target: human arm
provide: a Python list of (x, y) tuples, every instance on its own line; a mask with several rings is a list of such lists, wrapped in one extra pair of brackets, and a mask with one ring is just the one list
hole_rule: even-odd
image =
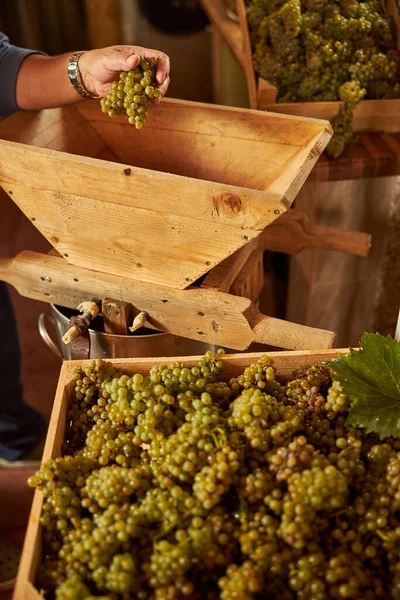
[[(71, 54), (50, 57), (12, 46), (6, 36), (0, 32), (0, 80), (2, 84), (0, 95), (0, 115), (7, 116), (20, 109), (33, 110), (58, 107), (82, 100), (69, 81), (67, 66)], [(142, 56), (147, 57), (156, 56), (159, 60), (157, 75), (157, 84), (164, 95), (169, 85), (169, 59), (164, 53), (135, 46), (115, 46), (86, 52), (80, 56), (79, 65), (83, 86), (93, 95), (106, 96), (112, 81), (117, 80), (120, 71), (134, 69)]]
[[(81, 99), (69, 81), (67, 70), (70, 54), (52, 57), (33, 54), (27, 57), (22, 63), (18, 76), (16, 88), (16, 99), (18, 107), (27, 110), (34, 110), (46, 108), (52, 108), (76, 102)], [(135, 69), (139, 63), (141, 56), (148, 58), (155, 56), (159, 61), (156, 80), (163, 96), (167, 90), (169, 83), (169, 59), (164, 53), (136, 46), (115, 46), (84, 52), (79, 59), (79, 67), (83, 86), (91, 95), (96, 96), (106, 97), (113, 81), (118, 80), (120, 71), (127, 71)], [(157, 104), (160, 99), (154, 99)]]

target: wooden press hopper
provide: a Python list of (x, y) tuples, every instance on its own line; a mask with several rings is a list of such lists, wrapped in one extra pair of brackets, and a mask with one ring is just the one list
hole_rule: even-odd
[(151, 326), (168, 332), (241, 350), (254, 341), (285, 348), (324, 348), (333, 345), (334, 334), (262, 316), (250, 300), (199, 286), (198, 280), (250, 243), (287, 210), (331, 137), (330, 125), (325, 121), (165, 99), (158, 108), (152, 110), (145, 128), (139, 132), (130, 126), (123, 116), (113, 120), (101, 112), (97, 101), (89, 101), (61, 109), (19, 114), (0, 123), (0, 185), (57, 251), (51, 256), (26, 251), (11, 260), (1, 259), (0, 277), (15, 286), (22, 295), (73, 308), (84, 300), (109, 298), (132, 303), (137, 311), (147, 310)]

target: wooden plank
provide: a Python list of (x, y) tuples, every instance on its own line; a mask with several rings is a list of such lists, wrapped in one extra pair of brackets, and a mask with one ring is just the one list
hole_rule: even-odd
[(243, 62), (245, 74), (248, 85), (250, 108), (256, 109), (258, 105), (256, 77), (253, 66), (252, 51), (250, 37), (248, 28), (246, 8), (244, 0), (236, 0), (237, 12), (239, 19), (239, 25), (241, 29)]
[(1, 259), (0, 264), (0, 277), (15, 287), (24, 296), (74, 308), (83, 301), (102, 299), (108, 297), (125, 302), (131, 302), (139, 312), (143, 311), (149, 314), (149, 323), (156, 329), (230, 348), (244, 350), (254, 341), (281, 348), (300, 349), (332, 348), (336, 334), (319, 329), (315, 330), (262, 315), (249, 300), (214, 291), (197, 288), (182, 290), (142, 283), (131, 279), (119, 277), (69, 265), (64, 259), (32, 252), (23, 252), (13, 259)]
[(373, 178), (400, 175), (400, 139), (399, 134), (387, 133), (383, 132), (366, 134), (362, 133), (358, 134), (358, 143), (352, 143), (347, 145), (342, 155), (336, 159), (332, 159), (323, 154), (310, 175), (309, 181), (322, 177), (326, 180), (335, 181), (354, 180), (364, 178)]
[(234, 281), (230, 289), (230, 293), (234, 295), (247, 298), (254, 302), (256, 302), (264, 286), (264, 265), (263, 263), (264, 251), (253, 251), (243, 268)]
[(270, 251), (294, 254), (306, 248), (322, 248), (342, 252), (356, 256), (367, 256), (371, 245), (371, 236), (367, 234), (337, 229), (320, 225), (313, 224), (305, 214), (295, 209), (290, 209), (266, 229), (257, 240), (257, 247)]
[(159, 173), (154, 174), (145, 169), (119, 164), (32, 147), (0, 140), (0, 183), (7, 193), (13, 184), (41, 191), (87, 198), (109, 205), (108, 210), (118, 205), (157, 212), (204, 221), (210, 223), (220, 223), (244, 229), (251, 229), (258, 226), (259, 231), (268, 223), (262, 223), (264, 216), (269, 220), (275, 209), (283, 210), (280, 194), (227, 185), (169, 174)]
[(258, 108), (264, 110), (263, 106), (268, 106), (272, 104), (276, 104), (277, 94), (277, 88), (259, 76), (258, 83)]
[[(29, 521), (13, 600), (42, 600), (42, 596), (34, 586), (36, 571), (40, 560), (41, 546), (41, 532), (40, 519), (43, 501), (41, 492), (36, 491)], [(67, 408), (72, 391), (72, 384), (73, 378), (72, 371), (75, 366), (85, 365), (88, 361), (65, 361), (61, 368), (60, 376), (47, 435), (46, 444), (43, 456), (43, 462), (61, 455), (61, 448), (65, 437)], [(300, 368), (308, 367), (319, 362), (338, 357), (340, 353), (348, 353), (347, 349), (338, 350), (294, 352), (267, 352), (273, 360), (280, 381), (286, 381)], [(171, 362), (169, 358), (160, 358), (142, 359), (115, 359), (108, 361), (113, 364), (114, 368), (129, 375), (136, 373), (147, 374), (152, 366)], [(225, 365), (224, 376), (227, 380), (232, 377), (238, 376), (248, 366), (256, 361), (261, 354), (251, 354), (229, 355), (222, 358)], [(193, 366), (201, 357), (183, 357), (179, 359), (185, 366)]]
[(227, 13), (226, 6), (223, 0), (201, 0), (201, 3), (209, 18), (218, 28), (218, 29), (230, 46), (237, 59), (243, 68), (246, 58), (243, 53), (243, 44), (242, 31), (240, 25), (229, 17)]
[(254, 248), (257, 242), (250, 242), (211, 270), (206, 276), (200, 287), (203, 289), (211, 289), (222, 292), (228, 292), (232, 284), (246, 263)]
[(232, 51), (229, 45), (216, 27), (213, 27), (211, 35), (212, 51), (213, 87), (213, 100), (215, 104), (236, 107), (249, 108), (250, 105), (247, 82), (243, 70)]
[(218, 29), (214, 28), (212, 34), (212, 67), (213, 89), (213, 102), (220, 105), (225, 104), (223, 100), (224, 96), (223, 73), (222, 62), (220, 59), (222, 52), (222, 48), (223, 38)]
[(279, 193), (293, 200), (299, 188), (295, 175), (308, 175), (330, 139), (331, 129), (328, 123), (298, 118), (283, 117), (290, 120), (282, 121), (282, 115), (265, 113), (257, 111), (165, 99), (149, 117), (148, 123), (139, 133), (131, 127), (123, 116), (112, 120), (98, 110), (97, 102), (82, 102), (78, 108), (121, 161), (139, 167), (232, 185)]
[(36, 112), (26, 112), (22, 111), (0, 122), (0, 139), (61, 151), (84, 156), (97, 156), (106, 149), (106, 144), (89, 122), (80, 112), (77, 106), (69, 106), (64, 108), (47, 110)]
[(131, 303), (123, 302), (106, 298), (102, 300), (102, 311), (104, 326), (104, 331), (107, 333), (123, 335), (128, 335), (129, 331), (129, 328), (132, 324), (134, 316), (134, 311)]
[[(243, 0), (233, 0), (238, 18), (237, 22), (228, 16), (227, 6), (225, 0), (200, 0), (210, 19), (215, 25), (230, 47), (233, 53), (240, 64), (244, 72), (247, 84), (250, 108), (254, 109), (258, 108), (257, 87), (256, 76), (253, 67), (251, 44), (247, 25), (246, 8)], [(220, 45), (219, 48), (214, 47), (214, 51), (222, 49)], [(216, 82), (217, 86), (220, 82)]]
[(387, 12), (393, 21), (396, 33), (397, 41), (397, 48), (400, 53), (400, 17), (399, 12), (398, 5), (395, 0), (383, 0)]
[[(58, 191), (46, 191), (14, 184), (7, 184), (7, 188), (16, 204), (25, 212), (45, 237), (70, 264), (84, 267), (89, 264), (96, 271), (118, 275), (177, 288), (187, 287), (226, 257), (229, 252), (234, 252), (256, 237), (264, 227), (284, 211), (282, 204), (268, 203), (262, 208), (267, 211), (263, 220), (252, 229), (243, 224), (241, 228), (210, 221), (202, 221), (187, 217), (127, 205), (110, 203), (87, 197), (64, 194)], [(130, 196), (114, 196), (117, 201), (125, 200), (129, 202)], [(224, 214), (223, 204), (217, 218)], [(102, 185), (97, 178), (96, 185)], [(157, 240), (163, 241), (161, 247)]]
[[(372, 132), (400, 132), (400, 99), (393, 99), (385, 100), (364, 100), (357, 106), (354, 112), (353, 123), (353, 129), (357, 132), (367, 131)], [(259, 109), (283, 114), (322, 119), (331, 120), (338, 114), (341, 102), (310, 102), (288, 103), (273, 103), (259, 104)]]

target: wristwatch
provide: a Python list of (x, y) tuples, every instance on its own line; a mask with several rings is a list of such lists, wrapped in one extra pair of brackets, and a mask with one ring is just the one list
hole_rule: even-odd
[(69, 79), (74, 88), (78, 94), (82, 97), (86, 99), (99, 98), (91, 94), (85, 89), (82, 83), (81, 76), (79, 68), (79, 58), (84, 52), (77, 52), (72, 54), (69, 60), (68, 65), (68, 73)]

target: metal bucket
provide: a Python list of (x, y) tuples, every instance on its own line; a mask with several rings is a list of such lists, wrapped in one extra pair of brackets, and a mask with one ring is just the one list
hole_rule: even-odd
[[(160, 357), (162, 356), (169, 357), (191, 355), (203, 355), (207, 350), (216, 351), (215, 346), (201, 342), (145, 328), (141, 329), (130, 335), (119, 335), (104, 333), (102, 317), (97, 317), (93, 321), (89, 330), (90, 340), (90, 358), (104, 358)], [(38, 325), (40, 335), (50, 349), (58, 356), (66, 360), (71, 360), (71, 345), (62, 343), (62, 338), (67, 330), (70, 317), (79, 313), (63, 307), (60, 307), (50, 304), (50, 312), (44, 312), (39, 316)], [(54, 327), (56, 339), (55, 344), (48, 331), (48, 323)]]

